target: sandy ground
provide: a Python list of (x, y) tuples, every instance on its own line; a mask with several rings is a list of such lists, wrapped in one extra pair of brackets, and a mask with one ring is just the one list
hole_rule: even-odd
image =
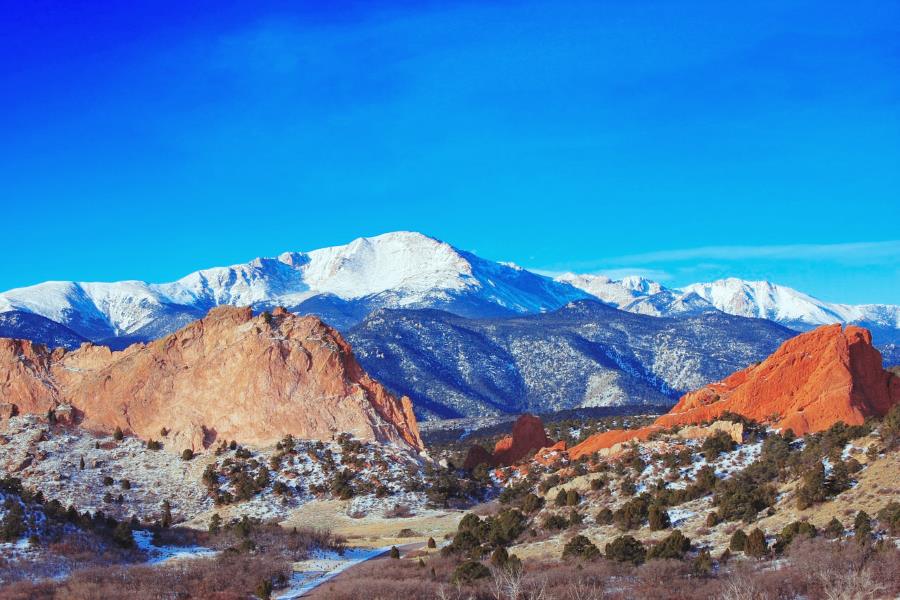
[[(461, 511), (422, 510), (407, 518), (386, 518), (374, 516), (359, 518), (350, 518), (346, 513), (348, 502), (337, 500), (316, 500), (303, 505), (292, 511), (281, 524), (286, 527), (310, 527), (326, 529), (345, 538), (348, 546), (369, 548), (423, 542), (432, 537), (439, 541), (447, 534), (455, 531), (459, 521), (465, 513)], [(409, 528), (415, 534), (400, 537), (400, 531)]]

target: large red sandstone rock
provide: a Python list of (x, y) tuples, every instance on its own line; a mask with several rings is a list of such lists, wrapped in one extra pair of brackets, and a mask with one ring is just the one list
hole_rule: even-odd
[(71, 404), (82, 417), (82, 427), (108, 432), (118, 427), (144, 438), (158, 438), (161, 428), (170, 430), (167, 445), (177, 450), (207, 446), (216, 439), (235, 439), (248, 445), (272, 444), (288, 433), (300, 438), (329, 440), (337, 432), (349, 432), (359, 438), (405, 444), (418, 450), (423, 447), (409, 398), (396, 398), (361, 369), (343, 336), (314, 317), (300, 317), (278, 309), (271, 315), (253, 317), (250, 308), (221, 307), (175, 333), (146, 345), (136, 344), (120, 352), (87, 344), (70, 353), (60, 349), (51, 352), (28, 341), (0, 339), (0, 398), (16, 405), (20, 413), (46, 414), (48, 409), (64, 403)]
[(535, 451), (554, 444), (547, 436), (542, 422), (539, 417), (525, 414), (518, 418), (513, 427), (512, 435), (503, 438), (496, 443), (493, 453), (488, 452), (480, 446), (474, 446), (469, 450), (463, 468), (470, 469), (482, 463), (492, 466), (510, 466), (522, 460)]
[(711, 421), (728, 411), (782, 429), (791, 429), (798, 435), (825, 430), (838, 421), (853, 425), (862, 424), (868, 416), (881, 416), (900, 401), (900, 378), (883, 369), (881, 354), (873, 347), (869, 330), (858, 327), (835, 324), (821, 327), (788, 340), (774, 353), (762, 363), (737, 372), (721, 381), (684, 395), (670, 412), (656, 420), (652, 427), (605, 433), (593, 436), (570, 450), (570, 456), (576, 458), (630, 439), (645, 439), (654, 432), (677, 425), (702, 423)]

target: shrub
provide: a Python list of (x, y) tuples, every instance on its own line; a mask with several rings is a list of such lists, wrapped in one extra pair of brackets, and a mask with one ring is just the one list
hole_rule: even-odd
[(163, 514), (160, 523), (161, 527), (166, 528), (170, 527), (172, 523), (171, 505), (169, 501), (165, 500), (162, 506), (162, 510)]
[(524, 498), (522, 504), (522, 510), (528, 514), (536, 512), (542, 508), (544, 504), (544, 499), (533, 493), (528, 493)]
[(122, 479), (120, 482), (121, 489), (130, 490), (131, 488), (130, 480), (126, 479)]
[(436, 547), (436, 543), (433, 537), (429, 537), (427, 543), (427, 547), (430, 549), (435, 549)]
[(733, 552), (743, 552), (746, 548), (747, 540), (747, 536), (744, 531), (739, 529), (740, 530), (735, 531), (730, 540), (729, 549)]
[(222, 520), (218, 513), (214, 513), (210, 519), (210, 522), (208, 528), (208, 532), (214, 535), (219, 533), (221, 529)]
[(591, 480), (590, 485), (591, 490), (596, 491), (603, 489), (604, 485), (604, 481), (600, 478), (596, 478)]
[(594, 560), (600, 556), (600, 551), (588, 538), (583, 535), (577, 535), (568, 542), (564, 547), (562, 557), (564, 559), (573, 559)]
[(580, 501), (580, 495), (575, 489), (566, 491), (566, 499), (565, 504), (568, 506), (576, 506)]
[(629, 534), (615, 538), (612, 542), (607, 544), (605, 550), (605, 556), (607, 559), (619, 562), (628, 562), (637, 565), (643, 563), (646, 557), (646, 551), (643, 545)]
[(255, 590), (255, 595), (259, 598), (263, 600), (268, 600), (271, 598), (273, 587), (271, 580), (265, 579), (259, 583)]
[(718, 430), (715, 434), (705, 439), (701, 447), (701, 451), (704, 455), (707, 461), (713, 461), (720, 453), (732, 451), (736, 445), (732, 438), (726, 433)]
[(490, 573), (489, 569), (480, 562), (470, 560), (462, 563), (455, 568), (452, 577), (452, 582), (461, 584), (470, 583), (481, 578), (488, 577)]
[(848, 464), (840, 460), (836, 460), (832, 468), (832, 471), (827, 478), (826, 485), (828, 493), (832, 495), (837, 495), (850, 488), (851, 483), (850, 470)]
[(775, 548), (776, 552), (781, 553), (787, 548), (796, 537), (801, 536), (812, 538), (817, 536), (818, 532), (816, 528), (811, 523), (803, 521), (794, 521), (783, 528), (776, 542)]
[(566, 505), (568, 495), (566, 490), (560, 490), (557, 494), (555, 500), (555, 505), (558, 507), (562, 507)]
[(563, 516), (555, 514), (549, 514), (544, 517), (542, 525), (545, 530), (556, 531), (564, 529), (568, 526), (568, 520)]
[(598, 525), (610, 525), (613, 521), (613, 512), (607, 507), (605, 507), (597, 513), (595, 519)]
[(885, 528), (887, 528), (892, 536), (896, 536), (900, 535), (900, 502), (892, 501), (888, 504), (877, 513), (877, 518)]
[(655, 531), (669, 528), (671, 526), (671, 522), (667, 510), (658, 504), (653, 504), (649, 507), (648, 514), (648, 520), (650, 529)]
[(123, 440), (124, 436), (123, 432), (121, 428), (117, 426), (114, 432), (113, 436), (114, 440), (119, 441)]
[(835, 517), (833, 517), (826, 527), (824, 532), (826, 537), (830, 539), (834, 539), (838, 538), (842, 536), (844, 532), (844, 527), (840, 521)]
[(740, 519), (747, 523), (752, 522), (760, 511), (773, 505), (776, 495), (775, 490), (771, 485), (758, 482), (743, 472), (730, 479), (717, 481), (713, 501), (713, 505), (717, 506), (719, 514), (724, 521), (731, 521)]
[(6, 513), (0, 522), (0, 541), (9, 542), (16, 541), (25, 533), (26, 529), (24, 509), (19, 502), (11, 497), (8, 497), (4, 505), (6, 509)]
[(637, 488), (634, 482), (630, 477), (625, 477), (622, 481), (620, 485), (620, 492), (624, 495), (629, 496), (633, 496), (636, 492)]
[(747, 538), (745, 550), (745, 553), (749, 556), (760, 558), (764, 557), (768, 552), (768, 548), (764, 533), (758, 528), (754, 528)]
[(395, 559), (399, 559), (400, 557), (400, 553), (399, 549), (395, 546), (392, 546), (389, 553), (390, 558)]
[(681, 531), (676, 529), (668, 536), (658, 544), (652, 546), (647, 554), (647, 559), (681, 559), (690, 548), (690, 540), (681, 533)]
[(706, 527), (713, 527), (719, 524), (720, 520), (718, 513), (712, 510), (707, 516), (706, 521)]
[(858, 544), (865, 544), (870, 538), (872, 531), (871, 519), (867, 513), (863, 511), (859, 511), (854, 522), (854, 536)]
[(184, 449), (181, 455), (182, 460), (186, 461), (190, 461), (194, 458), (194, 454), (192, 450), (193, 449), (186, 448), (188, 449)]
[(883, 442), (888, 449), (893, 448), (900, 440), (900, 404), (895, 404), (883, 418), (880, 430), (880, 434)]
[(614, 513), (613, 518), (617, 526), (623, 531), (640, 528), (648, 514), (648, 503), (645, 497), (636, 497), (629, 501)]
[(114, 480), (112, 477), (108, 476), (104, 476), (102, 480), (102, 484), (105, 486), (110, 486), (114, 484)]
[(147, 448), (148, 450), (157, 451), (162, 449), (162, 443), (158, 441), (151, 439), (147, 442)]
[[(697, 577), (707, 577), (712, 573), (713, 565), (711, 554), (708, 549), (702, 549), (691, 563), (691, 570), (693, 575)], [(727, 559), (721, 562), (727, 562)], [(724, 552), (728, 552), (727, 548)]]

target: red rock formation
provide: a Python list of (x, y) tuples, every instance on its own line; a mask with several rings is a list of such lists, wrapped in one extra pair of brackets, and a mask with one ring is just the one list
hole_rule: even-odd
[(143, 438), (157, 438), (163, 426), (170, 431), (166, 444), (177, 450), (207, 446), (215, 439), (235, 439), (246, 444), (264, 445), (274, 443), (288, 433), (300, 438), (330, 440), (336, 432), (349, 432), (359, 438), (400, 443), (419, 449), (423, 447), (409, 398), (396, 398), (362, 370), (342, 336), (315, 317), (300, 317), (281, 310), (254, 318), (249, 308), (220, 307), (175, 333), (146, 345), (136, 344), (120, 352), (88, 344), (73, 352), (52, 351), (26, 341), (0, 339), (0, 397), (16, 406), (19, 412), (43, 414), (60, 403), (70, 403), (82, 417), (82, 427), (108, 432), (118, 426)]
[(534, 451), (554, 444), (546, 435), (543, 424), (540, 418), (532, 415), (524, 414), (519, 417), (513, 427), (512, 435), (505, 437), (496, 443), (493, 453), (489, 453), (483, 447), (476, 445), (469, 449), (463, 468), (470, 469), (482, 463), (492, 466), (510, 466), (520, 461)]
[(624, 438), (646, 436), (654, 431), (678, 425), (709, 422), (728, 411), (782, 429), (791, 429), (798, 435), (825, 430), (840, 420), (851, 425), (862, 424), (868, 416), (881, 416), (900, 401), (900, 379), (883, 369), (881, 355), (873, 346), (869, 331), (859, 327), (835, 324), (821, 327), (788, 340), (774, 353), (762, 363), (737, 372), (721, 381), (684, 395), (669, 413), (660, 417), (651, 427), (632, 431), (608, 432), (590, 438), (569, 452), (574, 457), (608, 447)]

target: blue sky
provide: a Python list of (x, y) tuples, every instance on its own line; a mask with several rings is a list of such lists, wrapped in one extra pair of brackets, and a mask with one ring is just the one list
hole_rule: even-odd
[(0, 290), (50, 279), (168, 281), (200, 268), (293, 250), (306, 250), (392, 230), (418, 230), (489, 257), (547, 271), (640, 272), (676, 285), (725, 276), (768, 278), (837, 302), (900, 302), (900, 3), (759, 2), (744, 8), (721, 2), (423, 2), (245, 3), (240, 9), (220, 4), (45, 2), (5, 3), (0, 28), (0, 200), (2, 207)]

